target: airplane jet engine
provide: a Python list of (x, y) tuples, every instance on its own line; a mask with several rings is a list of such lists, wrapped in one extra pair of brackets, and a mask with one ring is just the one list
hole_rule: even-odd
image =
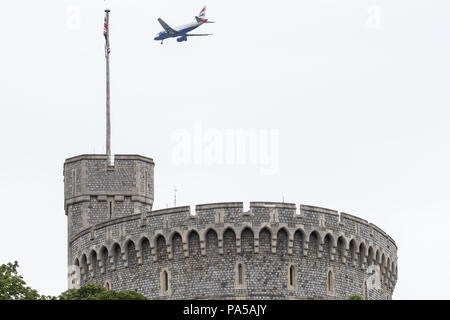
[(187, 37), (185, 36), (181, 36), (183, 37), (180, 37), (176, 39), (177, 41), (178, 42), (187, 41)]

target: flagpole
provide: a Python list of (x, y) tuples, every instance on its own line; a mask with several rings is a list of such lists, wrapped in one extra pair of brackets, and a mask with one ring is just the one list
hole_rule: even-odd
[(108, 162), (108, 166), (112, 164), (111, 159), (111, 132), (110, 109), (110, 78), (109, 53), (108, 51), (110, 47), (109, 44), (109, 15), (110, 9), (105, 9), (106, 17), (106, 27), (107, 25), (106, 34), (106, 46), (105, 50), (106, 60), (106, 150)]

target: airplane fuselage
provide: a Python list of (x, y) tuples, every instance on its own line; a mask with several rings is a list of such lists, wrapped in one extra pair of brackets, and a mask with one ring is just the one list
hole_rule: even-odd
[(186, 24), (175, 28), (174, 27), (175, 33), (169, 33), (165, 31), (162, 31), (158, 33), (154, 39), (155, 40), (164, 40), (168, 38), (184, 36), (189, 32), (197, 28), (205, 22), (192, 22), (194, 23)]

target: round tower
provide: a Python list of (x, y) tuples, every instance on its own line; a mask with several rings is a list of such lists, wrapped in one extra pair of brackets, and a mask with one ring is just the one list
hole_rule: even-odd
[(64, 165), (65, 205), (68, 222), (68, 255), (69, 273), (77, 270), (75, 286), (96, 283), (115, 290), (135, 290), (151, 298), (164, 299), (347, 299), (349, 295), (360, 294), (366, 299), (391, 299), (398, 275), (397, 262), (397, 247), (393, 239), (374, 224), (352, 215), (324, 208), (287, 203), (251, 202), (247, 211), (241, 202), (204, 204), (196, 205), (194, 211), (189, 206), (152, 210), (154, 166), (152, 159), (136, 155), (116, 155), (114, 166), (108, 166), (107, 155), (82, 155), (66, 160)]

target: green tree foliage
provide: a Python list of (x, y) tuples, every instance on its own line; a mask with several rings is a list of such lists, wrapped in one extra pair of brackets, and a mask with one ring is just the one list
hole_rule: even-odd
[(124, 290), (120, 291), (108, 290), (100, 285), (94, 284), (87, 284), (78, 289), (74, 289), (68, 290), (64, 292), (59, 296), (59, 300), (147, 300), (147, 298), (141, 294), (137, 292)]
[(17, 270), (19, 266), (17, 260), (13, 263), (4, 264), (0, 266), (0, 300), (31, 300), (46, 299), (51, 297), (40, 296), (37, 291), (32, 289), (28, 287), (23, 279), (23, 277), (18, 274)]
[(363, 300), (363, 297), (362, 296), (358, 294), (353, 294), (355, 295), (351, 295), (347, 298), (350, 300)]
[(108, 290), (100, 285), (92, 284), (88, 284), (78, 289), (67, 290), (58, 297), (48, 296), (42, 296), (35, 290), (27, 286), (22, 276), (19, 275), (17, 271), (19, 265), (17, 261), (13, 263), (8, 263), (0, 266), (0, 300), (84, 300), (147, 300), (147, 298), (138, 292), (125, 290), (117, 292), (118, 291)]

